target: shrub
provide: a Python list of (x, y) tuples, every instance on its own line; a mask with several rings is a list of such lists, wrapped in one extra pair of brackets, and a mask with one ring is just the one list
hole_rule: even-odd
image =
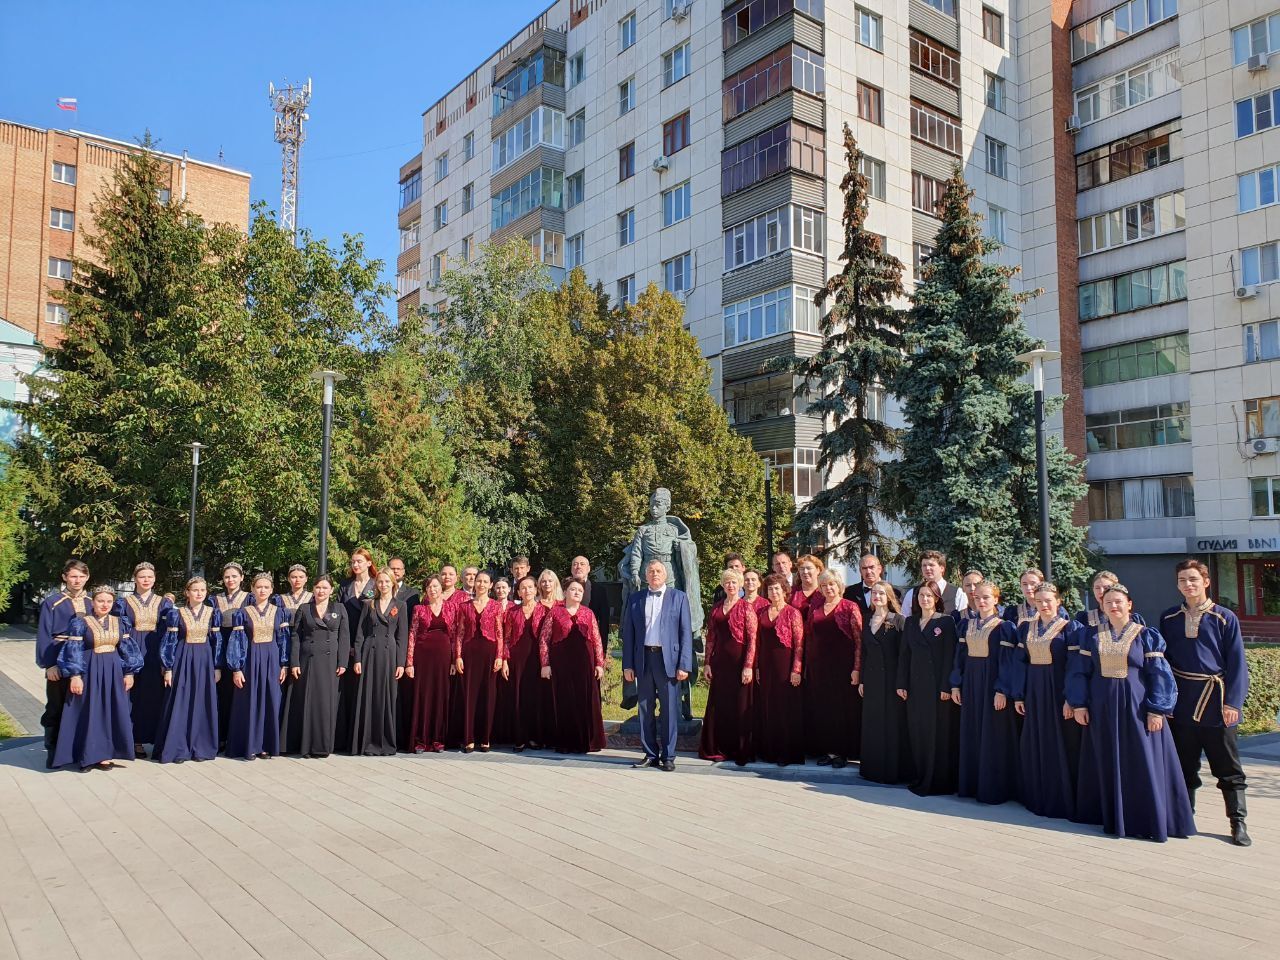
[(1240, 734), (1266, 733), (1276, 730), (1277, 715), (1280, 711), (1280, 646), (1260, 646), (1247, 648), (1245, 653), (1250, 675), (1249, 692), (1244, 705)]

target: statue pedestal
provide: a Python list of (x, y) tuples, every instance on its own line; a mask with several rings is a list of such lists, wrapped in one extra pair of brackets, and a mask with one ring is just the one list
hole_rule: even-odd
[[(635, 715), (619, 723), (606, 722), (606, 732), (609, 747), (619, 749), (640, 749), (640, 718)], [(679, 751), (696, 753), (700, 742), (702, 723), (700, 717), (689, 721), (681, 721), (678, 726), (677, 747)]]

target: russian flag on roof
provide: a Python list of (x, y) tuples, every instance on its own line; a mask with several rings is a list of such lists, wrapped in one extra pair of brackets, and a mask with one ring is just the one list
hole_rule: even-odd
[(57, 98), (57, 104), (58, 108), (65, 111), (76, 111), (78, 108), (78, 103), (77, 98)]

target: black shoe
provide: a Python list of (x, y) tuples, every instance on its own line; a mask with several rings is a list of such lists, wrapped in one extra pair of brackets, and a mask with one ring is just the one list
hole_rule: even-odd
[(485, 744), (478, 747), (478, 751), (482, 753), (488, 753), (491, 749), (490, 745)]
[(672, 772), (675, 768), (675, 762), (671, 759), (665, 759), (660, 762), (660, 769), (667, 772)]
[(526, 748), (525, 744), (520, 744), (513, 747), (513, 752), (518, 754), (524, 752)]
[(1250, 846), (1252, 842), (1246, 828), (1244, 820), (1236, 820), (1231, 822), (1231, 843), (1236, 846), (1245, 847)]
[(474, 745), (470, 745), (463, 748), (464, 754), (469, 754), (474, 753), (475, 749)]
[(825, 766), (832, 765), (833, 759), (832, 755), (825, 755), (817, 758), (817, 764), (820, 766)]
[(830, 764), (833, 769), (843, 769), (847, 764), (847, 759), (843, 757), (837, 756), (830, 760)]
[(651, 757), (645, 757), (631, 764), (632, 768), (640, 769), (642, 768), (651, 767), (655, 768), (659, 767), (659, 762), (657, 758)]

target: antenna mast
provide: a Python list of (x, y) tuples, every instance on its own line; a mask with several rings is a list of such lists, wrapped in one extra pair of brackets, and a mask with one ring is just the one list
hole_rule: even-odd
[(277, 90), (273, 83), (269, 83), (269, 99), (276, 115), (275, 124), (275, 140), (282, 145), (282, 188), (279, 220), (281, 228), (289, 232), (296, 242), (299, 166), (301, 146), (305, 138), (304, 122), (310, 118), (306, 111), (312, 92), (312, 84), (309, 78), (304, 86), (287, 85)]

